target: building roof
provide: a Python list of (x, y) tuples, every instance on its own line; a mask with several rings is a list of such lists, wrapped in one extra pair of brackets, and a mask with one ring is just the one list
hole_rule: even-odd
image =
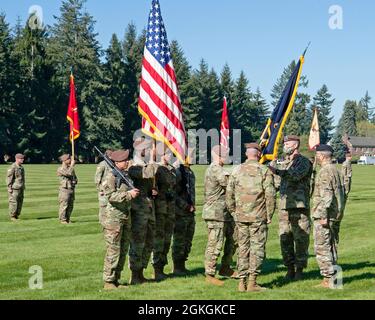
[(348, 139), (351, 145), (355, 148), (375, 148), (375, 137), (361, 137), (349, 136)]

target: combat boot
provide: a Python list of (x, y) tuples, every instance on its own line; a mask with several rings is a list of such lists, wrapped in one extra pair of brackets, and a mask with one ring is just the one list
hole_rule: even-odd
[(140, 270), (132, 270), (131, 272), (130, 285), (138, 285), (143, 283), (142, 279), (140, 277)]
[(213, 285), (218, 286), (222, 286), (224, 285), (224, 281), (222, 281), (218, 279), (213, 276), (209, 275), (206, 275), (206, 282)]
[(322, 282), (319, 284), (314, 287), (316, 288), (322, 288), (331, 289), (331, 278), (324, 278)]
[(181, 261), (174, 261), (173, 264), (173, 275), (178, 276), (186, 276), (187, 274), (185, 267), (185, 263)]
[(17, 222), (18, 220), (18, 218), (16, 217), (11, 217), (11, 221), (13, 222)]
[(163, 281), (163, 280), (167, 279), (167, 276), (164, 272), (164, 267), (154, 266), (154, 280), (157, 282)]
[(302, 280), (303, 278), (303, 268), (299, 267), (297, 267), (294, 279), (297, 281)]
[(116, 290), (117, 288), (116, 284), (111, 282), (105, 282), (104, 284), (104, 288), (103, 288), (105, 291)]
[(261, 286), (257, 284), (257, 276), (253, 275), (249, 277), (249, 281), (247, 287), (247, 292), (259, 292), (267, 290), (266, 288), (262, 287)]
[(238, 290), (240, 292), (246, 292), (247, 288), (247, 278), (241, 278), (239, 283)]
[(289, 267), (288, 265), (288, 271), (285, 277), (285, 280), (290, 281), (295, 279), (295, 267), (294, 265), (290, 265)]
[(238, 273), (232, 269), (231, 269), (229, 265), (222, 265), (219, 271), (219, 275), (225, 277), (238, 278)]

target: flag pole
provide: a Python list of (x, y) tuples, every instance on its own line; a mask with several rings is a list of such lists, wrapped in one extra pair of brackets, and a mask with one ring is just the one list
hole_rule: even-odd
[[(75, 158), (75, 150), (74, 133), (74, 116), (72, 120), (73, 121), (71, 127), (71, 133), (70, 131), (71, 137), (72, 153), (72, 158), (74, 162)], [(73, 77), (73, 66), (71, 66), (71, 77)]]

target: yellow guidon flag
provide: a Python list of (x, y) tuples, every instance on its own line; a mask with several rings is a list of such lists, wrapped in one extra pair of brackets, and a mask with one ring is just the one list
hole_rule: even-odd
[(314, 110), (314, 114), (313, 118), (312, 125), (310, 132), (309, 141), (309, 149), (311, 150), (315, 150), (318, 145), (319, 147), (320, 143), (320, 133), (319, 129), (318, 112), (316, 108)]

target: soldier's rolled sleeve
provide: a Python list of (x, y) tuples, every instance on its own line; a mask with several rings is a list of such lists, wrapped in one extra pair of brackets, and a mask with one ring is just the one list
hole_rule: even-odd
[(7, 176), (6, 181), (8, 189), (11, 189), (14, 181), (14, 176), (15, 170), (13, 167), (7, 171)]
[(101, 182), (102, 180), (105, 169), (104, 166), (99, 165), (96, 170), (95, 177), (95, 182), (97, 190), (99, 191)]
[(236, 209), (235, 202), (235, 177), (232, 175), (230, 175), (226, 192), (226, 204), (229, 211), (232, 215), (234, 213)]
[(328, 177), (324, 177), (321, 181), (319, 193), (321, 195), (321, 199), (316, 209), (319, 217), (320, 216), (321, 219), (328, 219), (328, 211), (331, 206), (333, 199), (334, 195), (334, 191), (332, 187), (331, 182)]
[(115, 183), (115, 179), (111, 179), (111, 180), (107, 185), (105, 189), (105, 194), (109, 202), (114, 205), (123, 203), (126, 201), (131, 201), (132, 198), (130, 192), (121, 190), (116, 190)]
[(74, 167), (72, 167), (64, 168), (60, 167), (57, 172), (59, 176), (63, 176), (69, 178), (73, 178)]
[(266, 202), (267, 216), (268, 219), (271, 220), (274, 214), (276, 206), (276, 190), (274, 184), (274, 179), (272, 173), (268, 169), (265, 176), (265, 182), (264, 186)]

